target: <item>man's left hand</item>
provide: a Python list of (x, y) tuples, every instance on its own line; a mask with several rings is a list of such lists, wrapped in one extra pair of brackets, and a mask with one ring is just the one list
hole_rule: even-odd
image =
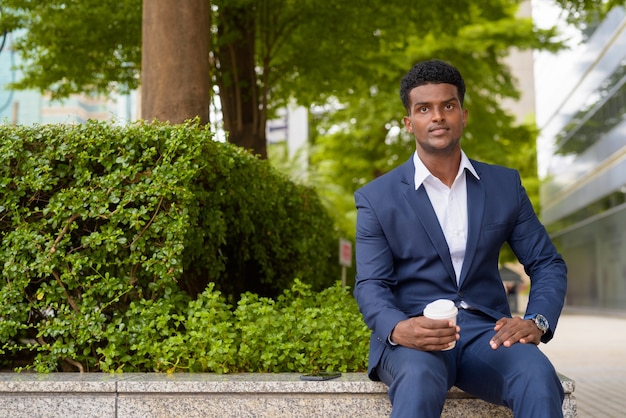
[(489, 343), (494, 350), (502, 345), (506, 347), (509, 347), (518, 342), (525, 344), (532, 343), (537, 345), (541, 342), (542, 333), (532, 320), (525, 320), (519, 317), (510, 318), (504, 317), (497, 321), (494, 327), (496, 333)]

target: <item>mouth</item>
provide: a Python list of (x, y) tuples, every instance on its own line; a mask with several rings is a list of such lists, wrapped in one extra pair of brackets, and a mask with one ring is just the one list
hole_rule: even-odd
[(430, 129), (429, 128), (429, 133), (431, 133), (433, 135), (437, 136), (445, 134), (449, 129), (448, 127), (444, 126), (437, 126)]

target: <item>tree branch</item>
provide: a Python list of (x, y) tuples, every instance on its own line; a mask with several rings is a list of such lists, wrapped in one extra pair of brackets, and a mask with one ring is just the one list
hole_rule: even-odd
[(67, 233), (71, 224), (79, 217), (79, 214), (74, 214), (67, 220), (66, 224), (61, 232), (55, 240), (52, 246), (49, 251), (50, 254), (54, 254), (56, 252), (56, 248), (58, 244)]

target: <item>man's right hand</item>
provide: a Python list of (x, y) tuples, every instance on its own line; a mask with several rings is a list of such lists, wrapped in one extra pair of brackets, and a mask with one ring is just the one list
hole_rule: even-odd
[(460, 327), (453, 325), (453, 322), (448, 320), (434, 320), (422, 316), (410, 318), (399, 322), (393, 330), (390, 337), (392, 342), (409, 348), (417, 349), (423, 351), (439, 351), (450, 347), (452, 343), (460, 338)]

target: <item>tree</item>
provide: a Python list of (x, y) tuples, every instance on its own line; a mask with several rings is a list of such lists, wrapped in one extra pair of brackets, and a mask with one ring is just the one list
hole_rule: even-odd
[(567, 19), (570, 23), (581, 24), (583, 25), (598, 19), (603, 19), (613, 8), (626, 5), (625, 0), (608, 0), (604, 1), (592, 0), (554, 0), (563, 10)]
[(313, 176), (320, 188), (327, 188), (323, 194), (329, 199), (329, 206), (343, 209), (344, 218), (340, 219), (344, 235), (352, 237), (356, 213), (352, 196), (357, 188), (404, 162), (415, 148), (414, 139), (405, 133), (401, 118), (406, 113), (399, 99), (399, 81), (414, 61), (435, 57), (444, 57), (460, 69), (466, 81), (467, 89), (465, 105), (469, 110), (469, 123), (464, 133), (463, 147), (470, 157), (487, 162), (502, 164), (520, 169), (531, 196), (538, 194), (536, 166), (534, 155), (536, 133), (532, 125), (516, 126), (513, 116), (501, 108), (502, 98), (518, 96), (513, 78), (507, 68), (501, 64), (511, 44), (526, 48), (544, 48), (553, 46), (526, 35), (532, 28), (531, 21), (516, 19), (513, 11), (501, 15), (477, 17), (451, 34), (443, 33), (438, 36), (411, 36), (406, 39), (408, 45), (396, 59), (389, 59), (385, 67), (386, 76), (377, 78), (376, 86), (362, 95), (343, 100), (340, 110), (320, 113), (316, 119), (315, 142), (312, 166), (317, 169)]
[[(225, 126), (232, 141), (265, 157), (265, 124), (272, 111), (292, 97), (304, 103), (324, 102), (328, 97), (352, 95), (380, 76), (390, 52), (400, 53), (406, 44), (405, 36), (421, 21), (429, 22), (427, 33), (450, 32), (466, 24), (478, 13), (502, 13), (507, 2), (492, 0), (481, 7), (462, 2), (434, 8), (425, 0), (413, 5), (401, 0), (369, 2), (365, 8), (359, 0), (336, 2), (269, 0), (213, 0), (211, 7), (212, 31), (211, 50), (212, 82), (219, 87)], [(21, 88), (37, 88), (51, 93), (54, 98), (61, 98), (77, 92), (107, 93), (116, 88), (124, 91), (138, 87), (141, 64), (141, 0), (82, 0), (52, 0), (44, 2), (32, 2), (25, 0), (4, 0), (2, 22), (8, 29), (25, 28), (27, 33), (14, 46), (26, 58), (21, 68), (25, 77), (14, 86)], [(144, 54), (150, 53), (156, 39), (176, 41), (183, 24), (170, 15), (170, 24), (150, 25), (154, 20), (146, 20)], [(175, 16), (183, 6), (173, 8), (163, 1), (149, 1), (145, 11), (169, 9)], [(192, 20), (184, 29), (200, 34), (201, 20)], [(163, 50), (166, 63), (175, 61), (170, 54), (179, 52), (168, 47)], [(158, 69), (150, 68), (144, 81), (151, 82)], [(164, 108), (177, 96), (159, 101)], [(398, 22), (405, 22), (406, 31), (398, 30)], [(198, 83), (197, 77), (187, 79), (191, 83)], [(182, 113), (180, 119), (196, 115)], [(171, 68), (162, 74), (171, 75)], [(179, 62), (179, 69), (186, 66)]]
[[(484, 96), (512, 94), (513, 89), (493, 90), (506, 85), (510, 78), (500, 59), (502, 52), (512, 46), (534, 48), (549, 45), (554, 31), (538, 31), (527, 22), (515, 20), (516, 1), (492, 0), (480, 2), (460, 1), (437, 4), (424, 0), (409, 3), (405, 0), (368, 1), (356, 0), (333, 1), (301, 0), (204, 0), (211, 17), (210, 71), (206, 74), (212, 84), (219, 87), (224, 123), (232, 142), (250, 149), (263, 158), (266, 154), (265, 123), (274, 110), (292, 98), (308, 106), (335, 98), (341, 103), (356, 103), (397, 76), (397, 68), (406, 67), (417, 58), (461, 50), (461, 46), (473, 47), (480, 41), (487, 41), (490, 49), (483, 48), (480, 54), (466, 53), (464, 59), (487, 73), (468, 72), (467, 79), (493, 80), (482, 84)], [(0, 23), (9, 30), (23, 28), (27, 31), (14, 46), (26, 59), (21, 68), (24, 76), (14, 87), (35, 88), (51, 93), (53, 98), (61, 98), (77, 92), (108, 93), (115, 89), (126, 91), (138, 87), (141, 64), (141, 0), (49, 0), (43, 3), (24, 0), (3, 0), (3, 11)], [(144, 41), (164, 35), (176, 39), (176, 29), (183, 27), (180, 21), (177, 25), (155, 25), (160, 33), (144, 34)], [(579, 7), (597, 9), (596, 2), (559, 0), (574, 9)], [(186, 28), (200, 34), (201, 19), (193, 19), (193, 24)], [(147, 5), (165, 10), (166, 2), (151, 1)], [(178, 119), (189, 118), (196, 115), (182, 113)], [(172, 3), (171, 10), (183, 7)], [(198, 82), (194, 76), (188, 83)]]
[[(314, 112), (311, 142), (313, 178), (347, 238), (353, 235), (355, 213), (351, 194), (355, 188), (401, 163), (415, 145), (399, 128), (402, 110), (397, 97), (397, 82), (416, 60), (434, 57), (446, 59), (460, 68), (466, 78), (471, 122), (464, 138), (464, 147), (473, 158), (518, 167), (532, 198), (538, 187), (533, 126), (518, 126), (500, 106), (501, 98), (516, 97), (518, 90), (502, 59), (512, 46), (521, 49), (557, 48), (554, 30), (537, 30), (528, 19), (515, 18), (517, 3), (508, 0), (460, 1), (437, 4), (424, 0), (325, 1), (311, 0), (205, 0), (210, 13), (209, 82), (221, 98), (224, 126), (229, 133), (229, 141), (244, 147), (264, 158), (266, 154), (265, 124), (275, 111), (292, 99), (312, 109), (326, 108), (326, 112)], [(59, 99), (75, 92), (107, 93), (117, 88), (123, 92), (139, 86), (141, 63), (141, 0), (49, 0), (43, 3), (26, 0), (3, 0), (0, 26), (9, 30), (27, 29), (14, 48), (24, 56), (24, 78), (14, 85), (20, 88), (37, 88)], [(583, 25), (626, 1), (554, 0), (567, 10), (571, 20)], [(171, 35), (172, 25), (154, 25), (162, 33), (144, 36), (144, 41), (151, 36)], [(166, 95), (158, 101), (166, 108), (170, 101)], [(189, 83), (198, 83), (197, 78), (189, 77)], [(182, 114), (180, 120), (196, 114)], [(161, 9), (168, 6), (159, 0)]]
[(22, 57), (22, 62), (18, 67), (23, 77), (11, 86), (17, 89), (33, 88), (50, 94), (53, 99), (65, 98), (74, 93), (86, 92), (97, 94), (108, 94), (114, 91), (127, 92), (138, 87), (141, 61), (141, 0), (124, 1), (108, 0), (75, 0), (71, 1), (55, 0), (36, 2), (24, 0), (3, 0), (1, 6), (0, 27), (10, 32), (25, 29), (17, 34), (13, 47)]
[[(209, 119), (210, 86), (208, 77), (209, 71), (209, 5), (206, 0), (186, 0), (173, 7), (170, 0), (145, 0), (143, 5), (142, 24), (142, 71), (141, 76), (142, 86), (141, 90), (142, 118), (148, 120), (156, 119), (173, 123), (180, 123), (197, 115), (201, 123), (207, 123)], [(164, 26), (168, 31), (161, 30)]]
[(221, 104), (224, 120), (224, 128), (228, 133), (228, 140), (247, 149), (251, 149), (263, 158), (267, 157), (265, 130), (267, 102), (261, 96), (262, 85), (257, 81), (256, 66), (256, 43), (257, 23), (255, 17), (254, 5), (239, 1), (225, 2), (219, 7), (219, 15), (214, 54), (216, 66), (220, 70), (216, 72), (216, 80), (219, 87)]

